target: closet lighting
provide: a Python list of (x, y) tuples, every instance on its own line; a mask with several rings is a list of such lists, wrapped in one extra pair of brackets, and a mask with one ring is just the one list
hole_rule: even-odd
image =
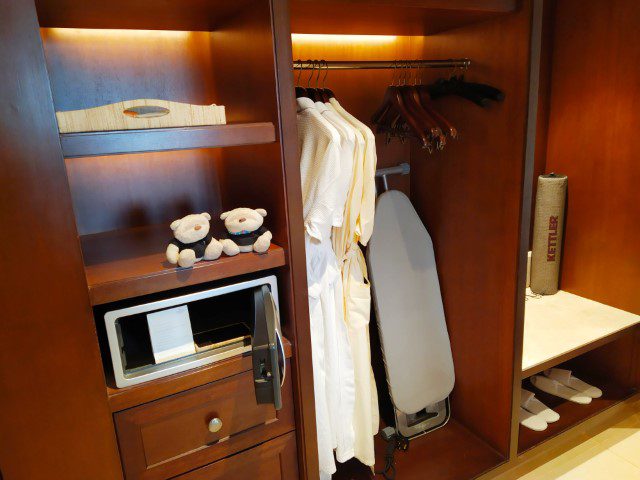
[(70, 38), (83, 38), (93, 37), (130, 39), (141, 38), (149, 39), (156, 38), (185, 38), (194, 32), (188, 31), (158, 30), (111, 29), (96, 29), (74, 28), (46, 28), (48, 33), (56, 36)]
[(302, 34), (292, 33), (292, 41), (295, 43), (317, 43), (342, 44), (346, 43), (359, 44), (367, 43), (372, 44), (378, 44), (391, 43), (397, 40), (397, 36), (393, 35), (353, 35), (331, 34)]

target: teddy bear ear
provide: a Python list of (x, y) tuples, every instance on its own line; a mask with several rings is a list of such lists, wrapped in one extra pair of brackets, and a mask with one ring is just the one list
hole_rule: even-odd
[(229, 216), (230, 212), (224, 212), (220, 215), (220, 219), (223, 220), (224, 220)]
[(209, 213), (205, 212), (201, 213), (201, 215), (205, 217), (207, 220), (211, 220), (211, 217)]
[(180, 219), (173, 221), (170, 225), (171, 230), (174, 231), (178, 228), (182, 220), (183, 219)]
[(267, 215), (267, 211), (264, 209), (261, 208), (254, 210), (263, 217), (266, 217)]

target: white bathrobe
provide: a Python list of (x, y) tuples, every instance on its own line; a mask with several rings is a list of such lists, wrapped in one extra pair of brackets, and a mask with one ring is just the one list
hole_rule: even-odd
[(332, 247), (331, 238), (332, 227), (340, 219), (343, 206), (340, 189), (341, 163), (341, 137), (339, 132), (324, 118), (311, 99), (299, 98), (297, 119), (306, 246), (307, 271), (313, 367), (320, 474), (321, 478), (329, 478), (336, 470), (333, 454), (334, 448), (339, 460), (351, 458), (354, 452), (353, 406), (355, 398), (354, 373), (348, 334), (342, 306), (343, 288), (339, 265)]
[(332, 241), (336, 255), (341, 262), (341, 273), (344, 291), (344, 307), (354, 365), (356, 391), (354, 421), (355, 443), (355, 457), (365, 464), (371, 466), (375, 464), (374, 437), (379, 428), (379, 416), (377, 392), (371, 364), (369, 329), (371, 295), (365, 259), (358, 244), (366, 245), (372, 235), (375, 210), (375, 178), (376, 162), (375, 137), (369, 128), (346, 111), (336, 99), (331, 99), (330, 104), (342, 117), (360, 133), (360, 154), (356, 155), (352, 180), (346, 206), (343, 227), (334, 228)]

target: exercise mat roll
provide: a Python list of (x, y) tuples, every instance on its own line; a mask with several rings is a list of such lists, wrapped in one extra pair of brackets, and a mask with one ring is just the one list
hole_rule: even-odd
[(530, 286), (533, 293), (546, 295), (555, 294), (558, 290), (559, 276), (566, 196), (568, 179), (566, 175), (552, 174), (539, 176), (536, 199), (532, 251)]

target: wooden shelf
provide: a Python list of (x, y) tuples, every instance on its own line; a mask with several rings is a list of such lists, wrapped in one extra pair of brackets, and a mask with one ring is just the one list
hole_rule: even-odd
[[(395, 457), (397, 473), (397, 478), (406, 479), (438, 479), (465, 480), (476, 477), (489, 470), (496, 467), (505, 461), (500, 454), (454, 419), (451, 419), (445, 426), (426, 435), (412, 440), (408, 452), (402, 452), (396, 451)], [(338, 472), (333, 476), (334, 480), (371, 480), (371, 470), (355, 459), (343, 464), (337, 464)], [(384, 469), (384, 460), (386, 444), (379, 433), (375, 438), (376, 458), (375, 470), (380, 470)]]
[[(116, 388), (112, 379), (108, 379), (107, 393), (111, 410), (116, 412), (174, 394), (253, 369), (252, 356), (248, 353), (241, 356), (234, 357), (198, 368), (172, 375), (148, 382), (124, 388)], [(290, 358), (292, 354), (292, 347), (288, 339), (283, 338), (286, 358)]]
[(640, 316), (562, 291), (554, 295), (531, 297), (529, 289), (525, 307), (524, 338), (522, 368), (522, 376), (525, 378), (601, 346), (618, 338), (629, 329), (640, 323)]
[(483, 21), (497, 16), (516, 11), (518, 7), (517, 0), (386, 0), (367, 1), (365, 6), (363, 0), (294, 0), (291, 6), (292, 33), (331, 34), (413, 35), (429, 35)]
[(196, 263), (193, 268), (185, 269), (177, 268), (167, 262), (164, 251), (171, 238), (169, 226), (160, 225), (85, 236), (81, 237), (81, 241), (85, 265), (85, 272), (92, 304), (97, 305), (124, 299), (216, 280), (283, 266), (286, 262), (284, 251), (281, 247), (273, 244), (266, 254), (242, 253), (233, 257), (221, 256), (217, 261), (203, 261)]
[(76, 133), (60, 134), (63, 154), (66, 158), (137, 153), (161, 151), (223, 147), (271, 143), (275, 141), (275, 129), (273, 123), (267, 122), (207, 126), (133, 130)]
[(617, 404), (632, 396), (635, 390), (621, 386), (608, 379), (598, 378), (592, 378), (580, 372), (578, 377), (602, 389), (603, 397), (595, 399), (588, 405), (577, 404), (542, 392), (534, 387), (527, 380), (522, 387), (535, 393), (536, 397), (559, 414), (560, 418), (557, 422), (551, 423), (546, 430), (539, 432), (534, 431), (520, 425), (518, 444), (518, 453), (522, 453), (553, 437), (557, 436), (563, 432)]
[(225, 0), (183, 0), (179, 2), (150, 0), (94, 0), (90, 2), (79, 2), (75, 0), (36, 0), (36, 4), (40, 25), (46, 27), (109, 29), (189, 30), (206, 31), (216, 30), (227, 20), (243, 10), (252, 0), (237, 0), (232, 2)]

